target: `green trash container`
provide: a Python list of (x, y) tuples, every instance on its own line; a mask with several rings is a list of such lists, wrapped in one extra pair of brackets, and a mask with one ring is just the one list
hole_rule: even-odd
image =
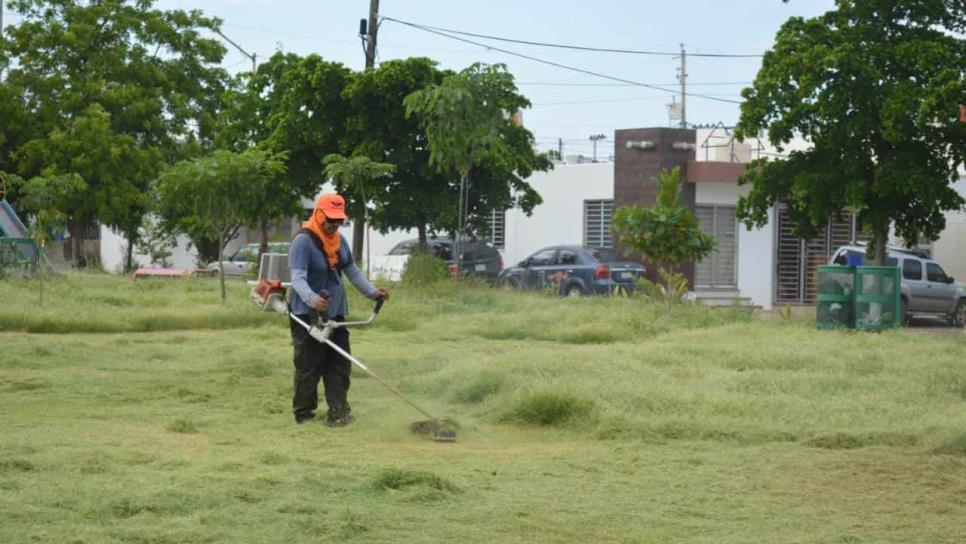
[(819, 266), (817, 271), (818, 276), (817, 314), (816, 319), (817, 327), (821, 329), (829, 329), (850, 328), (854, 327), (854, 299), (855, 267), (847, 266)]
[(877, 331), (890, 329), (901, 326), (902, 321), (901, 310), (901, 284), (899, 268), (882, 266), (858, 266), (855, 273), (855, 305), (854, 309), (855, 325), (856, 329)]

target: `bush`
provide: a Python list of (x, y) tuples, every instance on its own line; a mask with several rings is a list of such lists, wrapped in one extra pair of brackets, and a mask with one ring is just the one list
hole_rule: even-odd
[(447, 264), (430, 253), (427, 248), (416, 246), (420, 248), (415, 251), (407, 261), (401, 277), (402, 283), (410, 285), (425, 285), (448, 279), (449, 275)]

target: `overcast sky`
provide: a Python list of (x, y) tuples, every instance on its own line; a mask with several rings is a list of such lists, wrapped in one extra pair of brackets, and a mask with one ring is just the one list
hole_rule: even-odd
[[(566, 2), (543, 0), (491, 0), (470, 2), (453, 0), (381, 0), (380, 15), (419, 24), (512, 39), (605, 48), (677, 52), (683, 42), (688, 53), (760, 54), (769, 48), (780, 25), (790, 16), (815, 16), (833, 7), (833, 0), (736, 0), (729, 2), (718, 0), (603, 0)], [(592, 152), (589, 135), (601, 133), (608, 139), (599, 145), (599, 156), (611, 154), (614, 129), (669, 125), (666, 105), (672, 93), (611, 81), (527, 60), (385, 20), (378, 34), (378, 60), (425, 56), (438, 60), (442, 67), (459, 70), (474, 62), (505, 63), (534, 107), (524, 113), (524, 124), (533, 131), (541, 149), (556, 148), (557, 138), (564, 138), (565, 154)], [(302, 54), (315, 53), (354, 69), (364, 68), (364, 56), (358, 34), (358, 20), (368, 15), (369, 0), (158, 0), (157, 7), (201, 10), (224, 21), (223, 32), (244, 48), (265, 58), (278, 50)], [(626, 80), (677, 89), (677, 57), (603, 53), (547, 48), (466, 38), (541, 59)], [(741, 88), (752, 80), (762, 59), (689, 57), (687, 65), (689, 92), (737, 102)], [(688, 122), (734, 124), (738, 115), (738, 105), (696, 97), (687, 99)], [(231, 47), (222, 64), (232, 72), (250, 69), (250, 61)], [(18, 20), (7, 10), (5, 24)]]

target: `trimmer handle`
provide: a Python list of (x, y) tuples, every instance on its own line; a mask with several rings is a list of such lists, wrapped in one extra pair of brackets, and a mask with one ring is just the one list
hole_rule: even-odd
[(378, 300), (377, 300), (376, 304), (373, 310), (373, 314), (378, 314), (380, 311), (385, 301), (385, 299), (380, 299)]

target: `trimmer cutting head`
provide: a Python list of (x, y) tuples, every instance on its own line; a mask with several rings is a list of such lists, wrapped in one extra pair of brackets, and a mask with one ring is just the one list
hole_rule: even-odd
[(433, 440), (437, 442), (456, 442), (456, 429), (459, 427), (453, 421), (445, 419), (443, 420), (432, 419), (428, 420), (417, 421), (410, 425), (410, 430), (415, 434), (428, 435)]

